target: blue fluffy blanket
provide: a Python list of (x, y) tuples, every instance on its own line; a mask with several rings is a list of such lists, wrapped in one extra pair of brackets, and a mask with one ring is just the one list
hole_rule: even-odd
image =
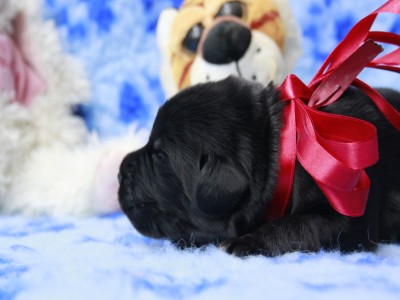
[[(322, 252), (314, 254), (294, 253), (275, 258), (255, 257), (240, 259), (228, 255), (213, 247), (186, 251), (177, 250), (168, 242), (149, 239), (138, 234), (121, 213), (87, 219), (0, 217), (0, 299), (233, 299), (347, 299), (351, 298), (374, 299), (400, 299), (400, 245), (381, 245), (376, 253), (358, 253), (347, 255)], [(64, 43), (65, 49), (83, 63), (93, 86), (93, 98), (90, 104), (79, 109), (87, 118), (88, 126), (102, 137), (124, 134), (132, 122), (146, 129), (152, 124), (157, 108), (164, 100), (159, 80), (159, 56), (156, 45), (154, 31), (158, 15), (164, 7), (180, 5), (180, 0), (46, 0), (46, 18), (54, 19)], [(294, 72), (307, 83), (326, 56), (343, 37), (355, 22), (383, 3), (383, 0), (300, 0), (292, 0), (291, 4), (304, 36), (304, 54)], [(397, 87), (398, 78), (383, 72), (363, 75), (369, 84)], [(400, 19), (388, 16), (377, 21), (377, 28), (400, 32)]]

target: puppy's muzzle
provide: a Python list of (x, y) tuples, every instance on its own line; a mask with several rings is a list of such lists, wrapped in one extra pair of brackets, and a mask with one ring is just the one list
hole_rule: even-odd
[(204, 59), (208, 62), (214, 64), (226, 64), (239, 61), (244, 55), (249, 47), (251, 40), (251, 32), (249, 28), (240, 22), (235, 20), (226, 19), (215, 23), (206, 34), (202, 42), (202, 54)]
[(119, 185), (121, 185), (124, 179), (124, 176), (120, 173), (122, 172), (119, 172), (117, 177), (118, 179)]

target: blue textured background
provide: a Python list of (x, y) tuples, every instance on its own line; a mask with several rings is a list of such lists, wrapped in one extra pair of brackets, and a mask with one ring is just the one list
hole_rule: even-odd
[[(64, 218), (58, 219), (45, 217), (33, 219), (4, 216), (0, 218), (0, 299), (212, 299), (400, 299), (400, 245), (380, 246), (377, 253), (357, 253), (349, 255), (322, 252), (314, 254), (294, 253), (275, 258), (255, 257), (244, 260), (232, 257), (212, 247), (193, 251), (178, 251), (167, 242), (149, 239), (138, 234), (122, 214), (85, 219)], [(124, 134), (133, 121), (141, 127), (150, 127), (158, 106), (164, 101), (158, 75), (159, 57), (155, 42), (154, 30), (159, 12), (166, 6), (178, 6), (180, 1), (163, 0), (46, 0), (45, 17), (55, 21), (65, 49), (80, 61), (87, 71), (93, 90), (92, 102), (80, 110), (86, 115), (89, 126), (103, 137)], [(306, 83), (326, 56), (354, 23), (384, 1), (372, 0), (291, 0), (293, 9), (304, 34), (304, 53), (295, 71)], [(398, 79), (385, 73), (364, 75), (368, 82), (376, 85), (397, 86)], [(377, 27), (400, 32), (400, 20), (389, 16), (379, 20)]]
[[(155, 29), (159, 13), (166, 7), (179, 7), (181, 0), (46, 0), (46, 17), (55, 20), (66, 50), (74, 55), (84, 65), (93, 86), (93, 96), (91, 104), (83, 108), (89, 127), (97, 132), (103, 137), (124, 134), (132, 121), (140, 127), (151, 127), (158, 106), (165, 101), (159, 79), (160, 58), (155, 39)], [(354, 24), (358, 20), (370, 12), (375, 7), (384, 3), (383, 0), (366, 1), (360, 0), (303, 0), (299, 1), (291, 0), (294, 13), (304, 34), (303, 55), (298, 64), (295, 73), (307, 83), (326, 57)], [(390, 16), (377, 21), (378, 29), (400, 31), (400, 19)], [(385, 73), (377, 77), (375, 72), (367, 81), (372, 84), (393, 85), (396, 79)]]
[(93, 87), (93, 96), (91, 104), (86, 106), (81, 109), (85, 115), (90, 128), (98, 132), (100, 136), (120, 135), (125, 133), (128, 126), (133, 122), (140, 127), (149, 127), (154, 117), (158, 107), (165, 99), (159, 82), (159, 71), (160, 59), (155, 39), (155, 30), (158, 17), (162, 9), (169, 7), (178, 7), (182, 1), (118, 0), (46, 0), (46, 18), (54, 19), (64, 42), (65, 49), (79, 59), (84, 65)]

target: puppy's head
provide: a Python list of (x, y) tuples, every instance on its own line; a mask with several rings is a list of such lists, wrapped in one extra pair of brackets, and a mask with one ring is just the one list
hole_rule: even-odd
[(274, 145), (280, 134), (273, 128), (279, 117), (278, 113), (271, 110), (278, 105), (271, 103), (278, 99), (272, 86), (264, 88), (259, 85), (230, 77), (222, 82), (201, 84), (184, 90), (161, 107), (156, 118), (148, 143), (141, 149), (128, 155), (123, 161), (120, 168), (120, 180), (119, 199), (123, 210), (136, 228), (143, 234), (158, 238), (168, 238), (174, 241), (182, 240), (198, 245), (219, 241), (242, 234), (253, 229), (263, 218), (266, 204), (258, 199), (266, 194), (265, 186), (269, 179), (268, 168), (274, 159)]

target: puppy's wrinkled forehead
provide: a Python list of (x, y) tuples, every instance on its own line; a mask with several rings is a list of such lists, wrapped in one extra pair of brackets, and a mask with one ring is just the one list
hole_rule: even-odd
[(215, 143), (223, 143), (225, 139), (230, 137), (237, 127), (246, 126), (254, 105), (253, 98), (254, 86), (237, 78), (231, 77), (221, 81), (201, 84), (187, 88), (176, 95), (164, 104), (159, 110), (153, 127), (152, 136), (154, 138), (166, 136), (177, 141), (189, 139), (190, 140), (206, 138)]
[(219, 154), (226, 154), (227, 145), (234, 145), (238, 134), (246, 135), (250, 130), (255, 102), (253, 95), (255, 90), (254, 85), (237, 78), (230, 77), (222, 81), (210, 83), (205, 83), (190, 87), (182, 91), (169, 100), (159, 110), (153, 128), (150, 140), (155, 141), (161, 139), (163, 144), (168, 143), (168, 144), (179, 145), (186, 151), (194, 152), (198, 154), (198, 151)]

